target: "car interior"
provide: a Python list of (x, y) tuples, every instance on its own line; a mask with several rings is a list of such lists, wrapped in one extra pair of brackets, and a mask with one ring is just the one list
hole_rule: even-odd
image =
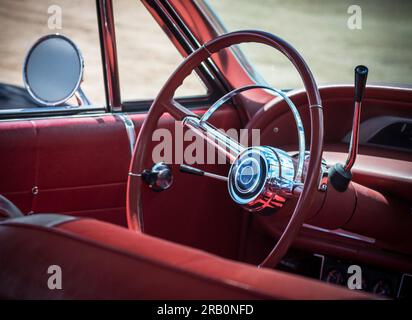
[[(404, 299), (412, 297), (412, 89), (405, 85), (388, 85), (368, 83), (375, 71), (366, 60), (349, 66), (352, 83), (318, 84), (310, 64), (293, 43), (271, 32), (258, 29), (226, 30), (210, 4), (202, 0), (130, 1), (146, 13), (162, 34), (165, 44), (182, 56), (155, 91), (154, 98), (128, 102), (122, 98), (125, 82), (133, 88), (137, 84), (119, 76), (122, 53), (121, 18), (116, 1), (91, 1), (97, 45), (93, 42), (93, 57), (101, 59), (102, 87), (96, 90), (104, 97), (99, 105), (87, 94), (95, 79), (88, 75), (88, 57), (69, 32), (38, 33), (26, 46), (25, 58), (18, 67), (23, 79), (23, 85), (0, 80), (0, 299)], [(241, 46), (245, 44), (259, 44), (271, 55), (282, 56), (301, 82), (301, 86), (291, 90), (281, 90), (259, 79)], [(193, 76), (204, 85), (206, 95), (177, 96), (178, 88)], [(63, 290), (50, 290), (48, 267), (58, 265), (62, 270)], [(354, 289), (349, 286), (354, 267), (362, 270), (362, 282)], [(160, 72), (155, 66), (145, 82)], [(160, 64), (163, 57), (151, 57)], [(238, 133), (236, 140), (229, 130)]]

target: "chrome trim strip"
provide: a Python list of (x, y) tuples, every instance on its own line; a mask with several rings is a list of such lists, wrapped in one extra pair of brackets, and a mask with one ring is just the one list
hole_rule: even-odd
[(125, 114), (116, 114), (115, 116), (117, 117), (124, 123), (126, 131), (129, 141), (131, 155), (133, 155), (135, 143), (136, 143), (136, 136), (135, 127), (133, 121)]
[(312, 254), (316, 257), (320, 258), (321, 260), (321, 265), (320, 269), (319, 280), (322, 280), (322, 277), (324, 269), (325, 260), (325, 256), (320, 254)]
[[(85, 106), (79, 106), (81, 107), (73, 106), (66, 106), (44, 107), (23, 108), (19, 109), (4, 109), (0, 110), (0, 116), (6, 116), (10, 115), (11, 116), (17, 114), (22, 117), (7, 118), (0, 119), (0, 121), (12, 121), (25, 120), (24, 116), (27, 116), (32, 114), (41, 113), (66, 112), (74, 112), (78, 113), (83, 112), (96, 112), (105, 111), (105, 107), (97, 106), (87, 105)], [(45, 118), (49, 119), (54, 116), (58, 117), (58, 115), (54, 115), (40, 116), (38, 118), (46, 119)]]
[(404, 275), (402, 275), (400, 283), (397, 294), (397, 298), (401, 297), (400, 296), (400, 294), (403, 284), (405, 276), (406, 277), (412, 277), (412, 274), (404, 273), (402, 274)]
[[(43, 112), (39, 110), (40, 108), (14, 109), (22, 112), (21, 114), (28, 117), (19, 117), (1, 118), (1, 116), (14, 115), (16, 113), (2, 113), (3, 110), (0, 110), (0, 123), (4, 122), (27, 121), (37, 120), (64, 119), (78, 118), (91, 117), (96, 117), (113, 116), (113, 113), (107, 113), (105, 107), (93, 107), (89, 106), (85, 107), (81, 107), (74, 109), (64, 109), (52, 110), (59, 113), (46, 114), (48, 112)], [(69, 112), (75, 110), (79, 110), (81, 111), (71, 114), (65, 114), (65, 112)], [(35, 114), (40, 112), (40, 115), (36, 116), (30, 116), (31, 114)], [(31, 109), (35, 109), (30, 112)], [(27, 110), (27, 113), (23, 113)]]
[(143, 175), (141, 174), (137, 174), (130, 172), (129, 171), (128, 175), (134, 177), (140, 177)]
[(342, 237), (360, 241), (372, 244), (376, 242), (377, 241), (373, 238), (365, 236), (355, 233), (341, 229), (338, 229), (332, 230), (316, 226), (309, 224), (303, 224), (303, 227), (313, 230), (325, 233), (336, 235)]

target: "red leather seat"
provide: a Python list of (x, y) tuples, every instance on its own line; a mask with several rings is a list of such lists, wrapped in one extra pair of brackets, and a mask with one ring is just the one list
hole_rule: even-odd
[[(364, 294), (274, 270), (258, 269), (254, 266), (229, 260), (210, 254), (143, 234), (136, 233), (121, 227), (91, 219), (85, 219), (59, 215), (38, 215), (9, 219), (0, 223), (0, 297), (10, 299), (177, 299), (339, 299), (369, 298)], [(62, 290), (52, 290), (46, 285), (50, 276), (47, 272), (50, 265), (59, 265), (62, 271)]]

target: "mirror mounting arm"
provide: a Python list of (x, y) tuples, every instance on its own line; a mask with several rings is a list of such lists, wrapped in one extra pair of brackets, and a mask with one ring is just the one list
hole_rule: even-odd
[(81, 106), (88, 106), (92, 105), (92, 104), (85, 94), (81, 87), (79, 86), (77, 91), (75, 92), (75, 96), (77, 101), (80, 107)]

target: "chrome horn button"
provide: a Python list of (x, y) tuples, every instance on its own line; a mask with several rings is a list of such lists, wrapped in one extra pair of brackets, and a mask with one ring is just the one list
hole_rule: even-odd
[(229, 194), (236, 203), (241, 205), (250, 211), (259, 211), (265, 208), (277, 208), (282, 207), (285, 202), (287, 197), (292, 194), (294, 183), (295, 169), (292, 157), (282, 150), (271, 147), (266, 147), (262, 146), (249, 148), (240, 153), (234, 161), (230, 169), (228, 179), (228, 184)]
[(234, 175), (235, 179), (235, 184), (236, 190), (243, 194), (247, 193), (252, 192), (257, 188), (260, 181), (261, 175), (261, 165), (258, 159), (251, 157), (245, 157), (239, 161), (237, 166), (235, 169), (236, 171)]

